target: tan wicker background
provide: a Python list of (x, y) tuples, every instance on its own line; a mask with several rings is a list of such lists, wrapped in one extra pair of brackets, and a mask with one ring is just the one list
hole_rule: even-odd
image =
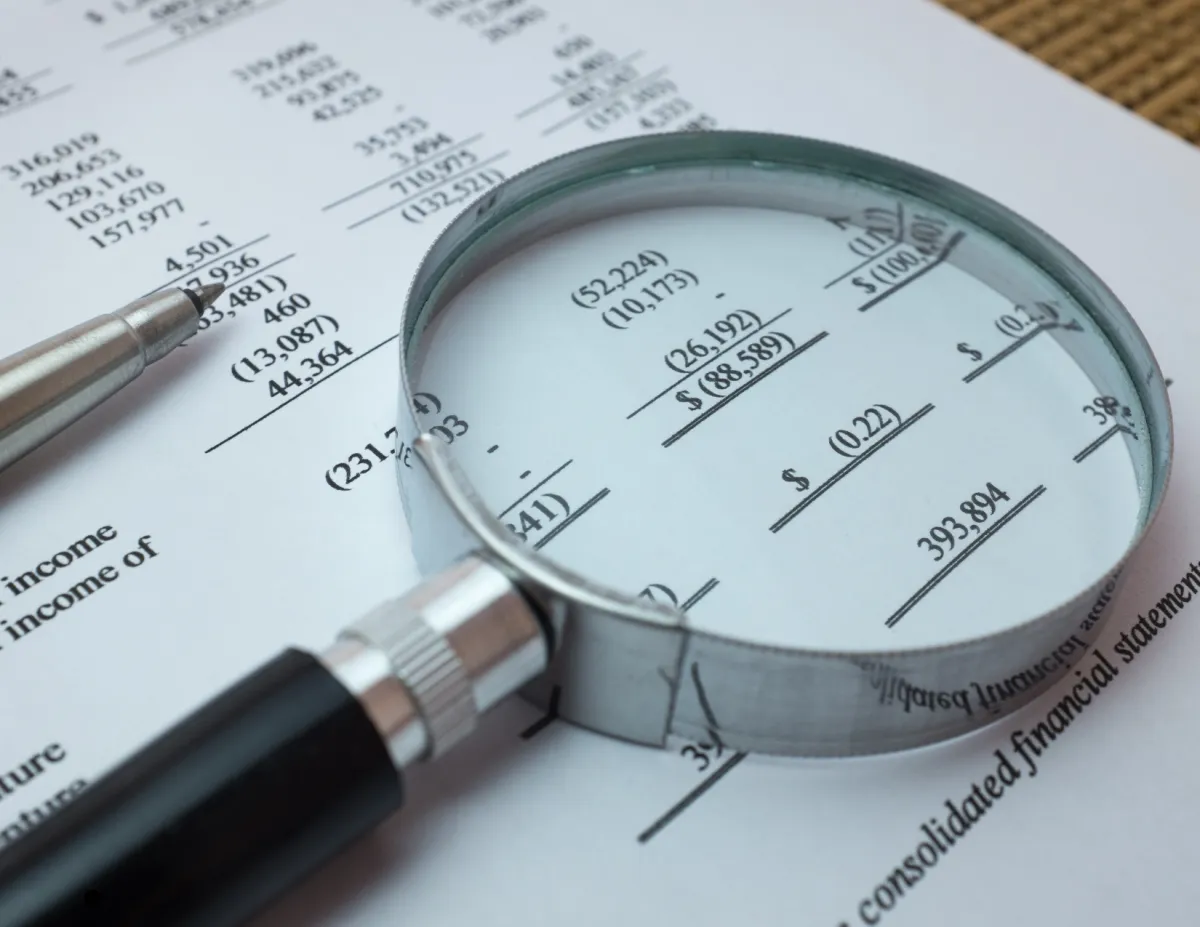
[(1200, 144), (1200, 0), (939, 0), (943, 5), (1133, 111), (1192, 142)]

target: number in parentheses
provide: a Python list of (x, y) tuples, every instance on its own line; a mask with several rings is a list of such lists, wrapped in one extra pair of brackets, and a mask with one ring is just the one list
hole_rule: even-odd
[(423, 414), (440, 414), (442, 407), (441, 401), (435, 394), (427, 392), (418, 392), (413, 395), (412, 400), (413, 405), (417, 412)]
[[(350, 491), (349, 484), (357, 478), (352, 473), (350, 466), (346, 463), (337, 463), (326, 472), (325, 480), (332, 488), (339, 491)], [(335, 477), (340, 473), (344, 473), (344, 477), (340, 481)]]

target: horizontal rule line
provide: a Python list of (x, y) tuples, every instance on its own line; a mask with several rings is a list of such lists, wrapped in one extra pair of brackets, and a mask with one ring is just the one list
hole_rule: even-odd
[(479, 141), (484, 136), (479, 133), (453, 145), (443, 148), (415, 161), (406, 167), (396, 171), (381, 179), (359, 189), (331, 203), (321, 207), (321, 211), (328, 211), (380, 186), (395, 180), (405, 174), (438, 157), (447, 157)]
[(683, 602), (679, 607), (683, 611), (687, 611), (697, 604), (719, 585), (719, 580), (714, 577), (705, 582), (700, 588)]
[(203, 451), (207, 454), (221, 447), (249, 430), (321, 384), (325, 383), (341, 372), (358, 362), (399, 337), (398, 333), (380, 342), (346, 363), (339, 366), (330, 373), (316, 381), (282, 403), (257, 418), (242, 428)]
[(11, 77), (4, 78), (0, 78), (0, 89), (1, 89), (12, 83), (19, 83), (27, 85), (35, 83), (38, 80), (52, 73), (52, 68), (44, 68), (40, 70), (24, 76), (18, 74)]
[(214, 264), (227, 259), (269, 238), (269, 234), (265, 234), (244, 244), (224, 252), (174, 278), (144, 294), (139, 298), (143, 298), (177, 283), (182, 280), (207, 268)]
[(833, 475), (770, 526), (771, 533), (776, 533), (801, 513), (829, 489), (855, 469), (859, 465), (892, 440), (933, 410), (935, 406), (931, 403), (924, 406), (855, 459), (842, 467)]
[(627, 83), (618, 85), (598, 99), (585, 105), (571, 115), (543, 130), (541, 135), (545, 137), (598, 110), (605, 104), (621, 97), (659, 78), (668, 71), (668, 67), (664, 66), (632, 80)]
[(56, 89), (39, 95), (17, 105), (0, 111), (0, 118), (13, 115), (15, 113), (41, 103), (46, 102), (72, 89), (73, 84), (67, 84)]
[(516, 114), (516, 119), (520, 120), (566, 95), (577, 91), (579, 87), (589, 83), (602, 75), (621, 68), (627, 65), (641, 56), (643, 52), (639, 50), (622, 59), (617, 59), (605, 65), (588, 72), (573, 80), (559, 91), (552, 95), (545, 98)]
[(522, 731), (519, 736), (525, 740), (531, 739), (547, 727), (559, 717), (559, 705), (561, 698), (561, 686), (555, 685), (552, 689), (546, 714)]
[(740, 395), (795, 358), (828, 336), (829, 332), (825, 331), (818, 334), (766, 369), (760, 374), (754, 376), (737, 389), (717, 402), (669, 437), (662, 443), (662, 447), (669, 447), (715, 413)]
[(649, 827), (639, 835), (637, 839), (639, 843), (646, 843), (660, 832), (743, 760), (747, 754), (743, 752), (738, 752), (693, 789)]
[(967, 375), (962, 378), (963, 382), (969, 383), (1014, 353), (1019, 349), (1029, 343), (1041, 332), (1058, 326), (1054, 323), (1038, 324), (1032, 331), (1025, 334), (979, 366), (971, 370)]
[(887, 247), (862, 261), (824, 285), (822, 289), (828, 289), (865, 266), (888, 255), (892, 250), (902, 243), (902, 239), (897, 238), (890, 243)]
[(572, 513), (563, 522), (533, 545), (535, 550), (540, 550), (588, 511), (610, 494), (610, 488), (604, 488)]
[[(126, 60), (125, 65), (131, 65), (170, 50), (192, 40), (206, 35), (235, 21), (239, 21), (278, 4), (283, 0), (264, 0), (243, 10), (227, 14), (223, 17), (179, 38), (136, 55)], [(202, 11), (205, 7), (193, 8), (192, 12)]]
[(950, 573), (985, 542), (1046, 491), (1045, 485), (1040, 485), (986, 529), (944, 566), (895, 612), (885, 622), (886, 626), (893, 627), (917, 604)]
[(1073, 457), (1074, 462), (1080, 463), (1089, 456), (1110, 439), (1119, 433), (1124, 432), (1128, 434), (1133, 434), (1133, 430), (1122, 424), (1115, 424)]
[(351, 230), (376, 219), (391, 211), (404, 206), (443, 187), (449, 183), (459, 180), (463, 177), (475, 171), (481, 170), (500, 159), (507, 156), (509, 152), (505, 150), (489, 158), (446, 176), (436, 183), (422, 189), (347, 226), (347, 230)]
[(498, 519), (502, 518), (523, 502), (530, 496), (552, 479), (560, 473), (573, 462), (573, 459), (569, 459), (536, 484), (523, 495), (497, 515)]
[(936, 268), (946, 261), (954, 250), (965, 237), (965, 232), (959, 231), (952, 236), (935, 259), (925, 267), (917, 271), (891, 288), (858, 307), (858, 311), (865, 312), (877, 305), (887, 298)]
[(672, 383), (642, 405), (626, 416), (627, 420), (632, 418), (672, 390), (699, 372), (719, 358), (748, 339), (760, 334), (768, 327), (791, 312), (793, 308), (789, 308), (763, 323), (757, 328), (735, 341), (694, 369)]

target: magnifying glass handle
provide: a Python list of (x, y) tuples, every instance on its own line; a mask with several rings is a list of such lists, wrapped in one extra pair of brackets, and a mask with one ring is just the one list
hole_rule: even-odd
[(402, 779), (378, 733), (356, 698), (312, 655), (290, 649), (252, 673), (89, 788), (70, 805), (0, 854), (0, 924), (75, 925), (225, 923), (253, 909), (402, 805)]
[(400, 599), (385, 603), (343, 633), (342, 640), (319, 657), (291, 648), (254, 671), (85, 790), (73, 802), (0, 853), (0, 923), (6, 927), (155, 927), (236, 925), (400, 807), (405, 797), (401, 770), (412, 762), (437, 756), (474, 727), (475, 714), (522, 684), (546, 666), (547, 646), (540, 622), (506, 576), (483, 560), (469, 558)]

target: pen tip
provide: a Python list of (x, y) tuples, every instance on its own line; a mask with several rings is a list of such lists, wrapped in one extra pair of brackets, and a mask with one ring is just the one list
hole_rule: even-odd
[(195, 292), (200, 301), (202, 306), (206, 308), (214, 303), (217, 298), (224, 292), (225, 288), (224, 284), (218, 283), (212, 283), (199, 286)]
[(213, 304), (216, 300), (225, 290), (225, 286), (220, 283), (213, 283), (199, 286), (194, 289), (185, 289), (184, 291), (195, 307), (198, 314), (202, 314), (205, 309)]

